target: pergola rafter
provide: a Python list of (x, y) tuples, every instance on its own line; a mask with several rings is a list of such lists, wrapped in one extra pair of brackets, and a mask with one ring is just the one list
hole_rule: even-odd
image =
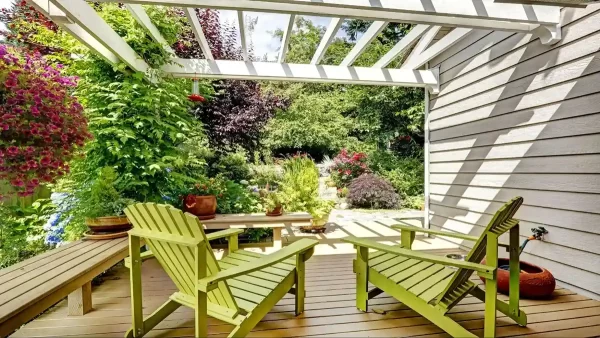
[(330, 45), (341, 26), (343, 22), (343, 18), (332, 18), (326, 31), (316, 50), (310, 63), (313, 65), (315, 65), (319, 63), (323, 57), (329, 45)]
[(278, 61), (279, 63), (283, 63), (285, 59), (285, 56), (287, 52), (295, 20), (295, 16), (294, 14), (290, 14), (289, 16), (287, 25), (285, 30), (283, 33), (281, 45), (280, 49), (280, 53), (278, 57)]
[(170, 47), (168, 42), (166, 41), (157, 28), (152, 22), (150, 18), (144, 9), (141, 5), (131, 4), (125, 4), (126, 7), (132, 15), (137, 22), (148, 31), (150, 35), (157, 43), (161, 44), (166, 51), (171, 54), (174, 54), (174, 50)]
[[(158, 5), (182, 7), (203, 53), (206, 58), (190, 60), (173, 59), (174, 63), (164, 67), (163, 71), (177, 77), (203, 77), (257, 80), (279, 80), (358, 84), (415, 86), (426, 87), (435, 92), (438, 87), (438, 70), (421, 70), (432, 59), (457, 42), (466, 37), (475, 29), (490, 29), (510, 31), (536, 32), (544, 43), (553, 43), (560, 39), (560, 8), (552, 6), (526, 5), (498, 3), (493, 0), (377, 0), (322, 0), (318, 1), (300, 0), (99, 0), (107, 2), (119, 2), (125, 4), (136, 21), (147, 30), (150, 36), (168, 51), (173, 52), (141, 5)], [(122, 61), (135, 71), (146, 72), (149, 67), (136, 53), (95, 11), (85, 0), (26, 0), (110, 63)], [(288, 14), (289, 18), (283, 34), (280, 53), (276, 63), (249, 60), (247, 39), (244, 22), (244, 11), (253, 11)], [(237, 10), (243, 61), (215, 60), (196, 13), (197, 8)], [(296, 15), (330, 16), (331, 21), (309, 64), (291, 64), (284, 63)], [(339, 65), (319, 65), (346, 17), (373, 20), (371, 25)], [(419, 23), (387, 53), (371, 67), (353, 67), (352, 65), (391, 21)], [(414, 46), (413, 50), (399, 70), (386, 68), (392, 61), (409, 51)], [(442, 27), (455, 27), (448, 34), (432, 44)]]

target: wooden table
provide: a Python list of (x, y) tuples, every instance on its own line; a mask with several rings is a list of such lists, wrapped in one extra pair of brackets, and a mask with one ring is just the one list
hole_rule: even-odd
[(293, 213), (285, 213), (280, 216), (267, 216), (263, 213), (247, 214), (219, 214), (214, 219), (200, 221), (208, 229), (218, 229), (241, 228), (273, 228), (273, 246), (276, 248), (282, 248), (281, 230), (285, 227), (300, 226), (307, 226), (311, 225), (312, 217), (310, 214), (303, 212), (295, 212)]

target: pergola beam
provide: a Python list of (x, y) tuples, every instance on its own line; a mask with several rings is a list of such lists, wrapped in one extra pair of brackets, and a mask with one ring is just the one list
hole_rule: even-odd
[(50, 0), (52, 4), (59, 8), (66, 16), (77, 24), (86, 32), (94, 38), (94, 40), (100, 43), (107, 49), (118, 57), (133, 70), (145, 73), (149, 67), (147, 63), (128, 45), (126, 41), (117, 34), (96, 12), (92, 7), (83, 0)]
[(428, 25), (417, 25), (412, 28), (410, 32), (405, 36), (389, 51), (378, 61), (372, 66), (375, 68), (383, 68), (385, 67), (404, 52), (407, 50), (419, 39), (432, 27)]
[(77, 24), (68, 19), (65, 13), (63, 12), (51, 3), (46, 0), (28, 0), (28, 3), (34, 7), (38, 11), (55, 22), (60, 27), (69, 33), (81, 43), (111, 64), (115, 64), (120, 62), (119, 57), (102, 45), (97, 39), (92, 36)]
[(280, 51), (278, 58), (278, 63), (283, 63), (288, 49), (290, 40), (292, 33), (293, 27), (295, 20), (295, 16), (294, 14), (290, 14), (286, 28), (283, 32), (283, 34)]
[(342, 18), (335, 17), (332, 18), (326, 31), (318, 46), (314, 55), (310, 63), (310, 64), (315, 65), (321, 61), (325, 54), (327, 49), (333, 40), (338, 31), (342, 24), (344, 19)]
[(185, 13), (189, 23), (190, 23), (192, 30), (201, 49), (205, 58), (208, 59), (213, 60), (214, 58), (207, 40), (205, 36), (201, 25), (198, 19), (195, 8), (191, 8), (187, 7), (189, 8), (185, 8)]
[(244, 15), (243, 11), (237, 11), (237, 12), (239, 27), (241, 46), (241, 50), (243, 59), (244, 61), (248, 61), (248, 50), (246, 33), (245, 28), (245, 24)]
[(173, 50), (157, 28), (152, 22), (150, 18), (144, 9), (141, 5), (133, 4), (126, 4), (125, 6), (137, 22), (148, 31), (153, 40), (162, 45), (165, 50), (170, 54), (174, 54)]
[(418, 55), (415, 56), (406, 62), (402, 65), (401, 69), (416, 69), (424, 65), (431, 60), (451, 46), (455, 43), (461, 40), (473, 31), (471, 28), (455, 28), (449, 33), (441, 39)]
[(218, 9), (266, 12), (292, 14), (340, 17), (379, 21), (400, 22), (457, 27), (469, 27), (473, 28), (528, 32), (536, 28), (541, 24), (554, 25), (560, 23), (560, 8), (551, 6), (524, 5), (516, 4), (497, 3), (492, 0), (385, 0), (323, 0), (317, 1), (295, 0), (101, 0), (102, 1), (187, 7), (206, 7)]
[(202, 77), (247, 80), (274, 80), (304, 82), (327, 83), (359, 84), (366, 85), (382, 85), (405, 86), (437, 88), (438, 81), (435, 72), (430, 70), (384, 69), (377, 69), (366, 67), (348, 67), (321, 65), (277, 63), (271, 62), (249, 62), (229, 60), (182, 59), (174, 59), (172, 63), (163, 66), (162, 70), (175, 77), (186, 78)]
[(376, 21), (371, 24), (367, 30), (344, 59), (339, 66), (351, 66), (354, 62), (366, 49), (373, 40), (381, 33), (388, 23), (384, 21)]

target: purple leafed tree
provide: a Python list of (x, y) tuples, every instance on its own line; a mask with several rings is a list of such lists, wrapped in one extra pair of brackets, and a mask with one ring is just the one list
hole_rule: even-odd
[[(285, 109), (288, 105), (288, 101), (272, 94), (263, 92), (260, 83), (253, 81), (225, 80), (217, 80), (212, 83), (216, 94), (210, 101), (199, 105), (194, 108), (194, 113), (204, 124), (212, 146), (221, 150), (227, 150), (239, 145), (250, 152), (258, 146), (262, 128), (274, 115), (277, 109)], [(224, 24), (220, 22), (218, 11), (208, 9), (200, 10), (196, 9), (196, 13), (215, 59), (242, 60), (242, 54), (237, 39), (237, 29), (229, 24)], [(185, 58), (204, 58), (202, 52), (190, 27), (186, 27), (180, 39), (173, 47), (178, 57)], [(179, 15), (184, 16), (183, 11), (179, 10)]]

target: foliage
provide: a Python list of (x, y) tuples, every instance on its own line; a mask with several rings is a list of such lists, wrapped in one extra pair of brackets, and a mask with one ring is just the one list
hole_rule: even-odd
[(372, 152), (369, 156), (369, 166), (372, 170), (388, 180), (404, 201), (403, 207), (412, 208), (419, 203), (419, 196), (422, 196), (424, 192), (424, 166), (422, 158), (412, 158), (400, 157), (389, 151)]
[(365, 153), (355, 153), (350, 154), (346, 149), (343, 149), (334, 159), (334, 163), (331, 168), (332, 178), (338, 188), (347, 187), (352, 180), (369, 171), (367, 164), (367, 157)]
[(40, 182), (52, 182), (70, 171), (68, 163), (76, 149), (82, 146), (91, 136), (87, 129), (87, 121), (83, 114), (83, 108), (71, 94), (72, 89), (76, 86), (76, 78), (63, 76), (60, 70), (61, 66), (52, 67), (38, 54), (31, 55), (27, 54), (21, 55), (18, 50), (4, 45), (0, 45), (0, 136), (0, 179), (6, 179), (22, 196), (31, 195)]
[(299, 150), (305, 151), (316, 157), (320, 157), (324, 154), (331, 154), (336, 153), (342, 148), (348, 145), (353, 127), (353, 121), (343, 116), (342, 112), (350, 109), (351, 98), (330, 90), (306, 92), (300, 86), (296, 92), (290, 94), (291, 104), (287, 110), (279, 111), (266, 127), (264, 145), (275, 152), (286, 153), (292, 153)]
[(213, 82), (213, 87), (216, 94), (210, 102), (197, 106), (194, 111), (197, 118), (203, 123), (212, 147), (223, 150), (231, 150), (238, 146), (250, 151), (257, 150), (262, 129), (274, 115), (276, 110), (283, 109), (287, 106), (287, 102), (270, 93), (263, 93), (259, 83), (251, 81), (226, 80)]
[(349, 191), (348, 187), (344, 187), (342, 188), (338, 188), (337, 191), (337, 196), (340, 198), (346, 198), (348, 195)]
[(250, 168), (249, 166), (246, 152), (241, 150), (234, 152), (221, 154), (210, 166), (210, 174), (213, 175), (221, 174), (232, 181), (238, 182), (249, 179), (250, 175)]
[(52, 204), (50, 200), (44, 199), (35, 201), (31, 206), (4, 206), (0, 204), (0, 269), (34, 256), (51, 248), (45, 243), (44, 226), (55, 209), (56, 206)]
[(415, 196), (408, 196), (403, 200), (402, 207), (410, 209), (423, 210), (425, 202), (424, 201), (424, 195), (417, 195)]
[(119, 216), (124, 214), (124, 209), (130, 204), (134, 203), (135, 200), (123, 198), (119, 192), (115, 189), (115, 183), (117, 180), (117, 175), (112, 167), (106, 167), (101, 169), (99, 176), (93, 182), (88, 189), (83, 190), (78, 196), (78, 201), (81, 206), (80, 212), (87, 218), (92, 218), (108, 216)]
[(257, 165), (250, 165), (250, 171), (251, 183), (260, 187), (268, 185), (273, 186), (277, 186), (281, 180), (283, 176), (283, 172), (280, 166), (265, 164), (261, 164)]
[(262, 198), (264, 207), (265, 207), (266, 211), (272, 211), (278, 207), (283, 206), (287, 204), (287, 200), (286, 195), (281, 192), (277, 190), (272, 191), (266, 190), (261, 190), (260, 194)]
[(377, 209), (393, 209), (399, 207), (399, 197), (390, 183), (384, 179), (372, 174), (367, 173), (353, 180), (349, 187), (349, 191), (347, 201), (354, 207), (359, 207)]
[(282, 165), (284, 170), (283, 178), (279, 188), (285, 196), (287, 202), (285, 206), (286, 210), (292, 212), (302, 211), (310, 213), (313, 217), (318, 218), (323, 215), (325, 211), (330, 212), (331, 208), (327, 211), (328, 205), (319, 198), (318, 192), (319, 186), (319, 175), (318, 170), (314, 162), (310, 158), (305, 155), (296, 155), (283, 161)]

